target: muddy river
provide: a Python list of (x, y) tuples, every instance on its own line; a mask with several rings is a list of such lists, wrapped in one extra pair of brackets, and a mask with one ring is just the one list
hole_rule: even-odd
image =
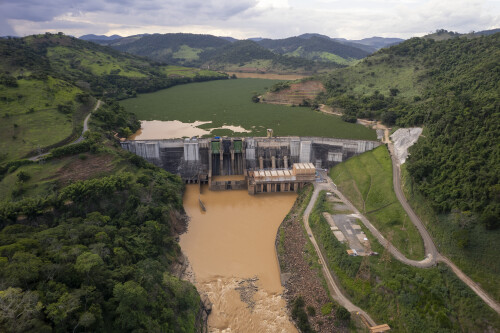
[[(204, 187), (200, 196), (198, 185), (188, 185), (184, 197), (184, 207), (190, 219), (187, 233), (182, 235), (180, 241), (181, 248), (189, 260), (194, 274), (194, 282), (200, 293), (205, 293), (214, 305), (209, 320), (209, 332), (297, 332), (286, 312), (286, 303), (281, 296), (282, 288), (280, 283), (279, 268), (274, 245), (277, 230), (281, 222), (292, 207), (297, 195), (293, 193), (266, 194), (250, 196), (246, 190), (213, 192)], [(199, 197), (207, 208), (205, 212), (200, 209)]]

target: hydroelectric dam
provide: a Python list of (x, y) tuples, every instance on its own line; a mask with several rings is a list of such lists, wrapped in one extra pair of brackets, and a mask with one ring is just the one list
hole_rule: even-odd
[(351, 157), (378, 147), (381, 143), (377, 141), (353, 140), (316, 137), (219, 137), (214, 138), (167, 139), (157, 140), (131, 140), (120, 142), (123, 148), (172, 173), (178, 175), (187, 183), (207, 183), (211, 190), (248, 189), (249, 194), (253, 194), (269, 192), (285, 192), (296, 191), (301, 188), (307, 183), (314, 181), (316, 168), (329, 168)]

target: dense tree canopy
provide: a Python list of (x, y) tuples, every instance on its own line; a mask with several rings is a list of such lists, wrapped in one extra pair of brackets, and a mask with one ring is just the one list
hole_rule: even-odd
[[(375, 118), (383, 120), (387, 125), (410, 126), (424, 126), (425, 132), (417, 144), (411, 148), (407, 168), (417, 188), (429, 198), (438, 212), (448, 212), (454, 209), (475, 211), (488, 229), (500, 226), (500, 82), (500, 33), (491, 36), (468, 39), (458, 37), (445, 41), (437, 42), (431, 39), (414, 38), (391, 48), (381, 50), (361, 63), (341, 73), (331, 75), (325, 83), (328, 91), (329, 102), (344, 110), (346, 117)], [(365, 77), (379, 75), (379, 81), (384, 82), (384, 73), (380, 74), (379, 68), (388, 68), (396, 73), (408, 72), (417, 73), (407, 79), (416, 82), (405, 90), (393, 87), (386, 92), (377, 91), (365, 94), (356, 93), (356, 84), (349, 81), (349, 74), (356, 71), (364, 72)]]

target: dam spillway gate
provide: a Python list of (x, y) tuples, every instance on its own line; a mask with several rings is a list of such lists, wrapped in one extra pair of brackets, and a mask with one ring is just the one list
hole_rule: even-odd
[(247, 189), (250, 194), (270, 192), (281, 192), (296, 191), (315, 179), (314, 174), (310, 171), (316, 168), (329, 168), (351, 157), (373, 149), (381, 144), (377, 141), (355, 140), (313, 137), (247, 137), (243, 138), (233, 137), (216, 138), (167, 139), (159, 140), (132, 140), (121, 142), (123, 148), (172, 173), (178, 175), (187, 183), (207, 183), (211, 190)]

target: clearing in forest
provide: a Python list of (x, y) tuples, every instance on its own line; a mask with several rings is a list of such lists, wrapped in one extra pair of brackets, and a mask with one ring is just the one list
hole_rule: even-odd
[(300, 105), (307, 104), (303, 101), (313, 101), (319, 93), (325, 91), (323, 84), (319, 81), (313, 81), (310, 80), (301, 82), (292, 83), (286, 88), (278, 90), (273, 92), (272, 90), (264, 95), (262, 99), (263, 102), (273, 104), (296, 105)]

